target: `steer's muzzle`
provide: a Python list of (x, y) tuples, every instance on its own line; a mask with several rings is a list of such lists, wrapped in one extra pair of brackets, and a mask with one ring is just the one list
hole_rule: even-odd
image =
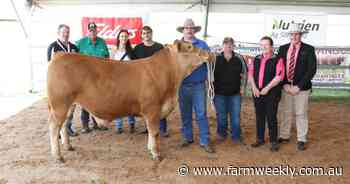
[(205, 62), (215, 62), (216, 60), (216, 54), (212, 52), (205, 51), (201, 49), (198, 50), (200, 50), (199, 55), (204, 61)]

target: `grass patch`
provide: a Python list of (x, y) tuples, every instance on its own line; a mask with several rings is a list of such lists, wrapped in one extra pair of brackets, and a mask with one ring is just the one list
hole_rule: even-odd
[[(313, 89), (311, 96), (311, 101), (322, 102), (332, 101), (333, 102), (345, 103), (350, 104), (350, 90), (344, 90), (326, 89)], [(250, 89), (247, 89), (246, 99), (247, 98), (251, 98), (252, 93), (251, 93)]]
[(326, 89), (313, 89), (311, 97), (312, 102), (313, 101), (334, 101), (342, 103), (350, 103), (350, 90), (344, 90)]

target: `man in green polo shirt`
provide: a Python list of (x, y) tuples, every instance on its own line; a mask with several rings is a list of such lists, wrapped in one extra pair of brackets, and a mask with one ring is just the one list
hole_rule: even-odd
[(100, 57), (105, 58), (109, 58), (109, 52), (106, 44), (104, 40), (101, 38), (97, 36), (97, 27), (95, 23), (94, 22), (90, 22), (88, 25), (88, 36), (84, 37), (78, 41), (77, 40), (77, 44), (76, 44), (79, 49), (80, 53), (86, 55)]
[[(106, 44), (104, 40), (101, 38), (97, 36), (97, 27), (95, 23), (91, 21), (88, 25), (88, 36), (84, 37), (78, 41), (77, 42), (77, 46), (81, 54), (86, 55), (105, 58), (109, 58), (109, 52)], [(82, 109), (81, 116), (81, 120), (83, 128), (82, 129), (82, 133), (88, 133), (91, 131), (88, 124), (89, 122), (90, 116), (89, 112), (84, 109)], [(92, 116), (93, 124), (93, 129), (100, 130), (108, 130), (108, 128), (106, 127), (98, 127), (96, 121)]]

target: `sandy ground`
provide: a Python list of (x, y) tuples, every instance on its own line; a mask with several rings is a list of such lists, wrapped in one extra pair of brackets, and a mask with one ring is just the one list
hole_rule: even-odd
[[(180, 127), (180, 120), (178, 111), (172, 113), (168, 119), (170, 138), (161, 138), (161, 148), (164, 159), (159, 163), (151, 160), (146, 148), (147, 136), (140, 134), (130, 134), (126, 131), (120, 135), (116, 134), (112, 124), (110, 130), (104, 132), (98, 131), (72, 138), (72, 145), (76, 148), (74, 152), (63, 151), (66, 163), (62, 165), (54, 164), (51, 159), (49, 152), (49, 141), (47, 120), (48, 116), (46, 100), (41, 100), (30, 107), (7, 119), (0, 122), (0, 184), (11, 183), (141, 183), (255, 183), (263, 184), (276, 183), (300, 183), (304, 184), (335, 183), (350, 183), (350, 105), (332, 102), (312, 102), (310, 112), (310, 129), (308, 149), (302, 153), (296, 150), (295, 128), (293, 128), (293, 137), (290, 143), (283, 145), (278, 153), (271, 153), (268, 145), (255, 149), (248, 146), (233, 143), (229, 140), (218, 142), (215, 138), (216, 125), (213, 112), (210, 112), (211, 134), (212, 142), (216, 149), (216, 154), (208, 154), (201, 149), (198, 144), (198, 129), (195, 124), (195, 144), (183, 149), (179, 145), (181, 140)], [(305, 166), (330, 167), (342, 167), (343, 176), (222, 176), (195, 176), (191, 168), (201, 166), (229, 167), (231, 165), (235, 167), (280, 166), (280, 165), (300, 168)], [(255, 122), (254, 111), (251, 100), (244, 100), (241, 123), (246, 143), (251, 144), (255, 139)], [(185, 162), (190, 168), (190, 174), (186, 176), (179, 176), (178, 167)], [(77, 113), (75, 119), (75, 127), (79, 132), (81, 127)], [(137, 131), (141, 131), (144, 126), (141, 120), (137, 125)]]

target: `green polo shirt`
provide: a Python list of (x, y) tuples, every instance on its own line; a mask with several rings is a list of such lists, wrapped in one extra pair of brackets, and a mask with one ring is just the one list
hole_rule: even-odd
[(95, 44), (94, 45), (89, 37), (85, 37), (76, 42), (76, 44), (81, 54), (86, 55), (98, 57), (107, 58), (109, 57), (109, 53), (108, 48), (105, 42), (102, 38), (97, 37)]

